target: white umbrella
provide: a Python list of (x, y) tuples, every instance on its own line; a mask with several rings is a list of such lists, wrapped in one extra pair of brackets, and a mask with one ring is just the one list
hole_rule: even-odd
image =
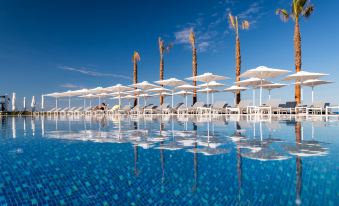
[[(115, 92), (119, 93), (133, 90), (133, 88), (119, 84), (117, 84), (111, 87), (106, 88), (107, 91)], [(120, 96), (119, 103), (119, 107), (121, 107), (121, 98)]]
[[(216, 81), (228, 79), (230, 78), (225, 76), (216, 75), (212, 73), (204, 73), (204, 74), (191, 77), (185, 79), (189, 80), (198, 81), (207, 83), (207, 88), (209, 88), (208, 84), (213, 81)], [(207, 91), (207, 104), (209, 104), (209, 97), (208, 99), (209, 94)]]
[(134, 89), (136, 90), (128, 91), (129, 93), (133, 93), (134, 95), (137, 99), (137, 105), (139, 105), (140, 101), (139, 103), (139, 99), (140, 95), (144, 93), (146, 91), (144, 91), (140, 89)]
[(55, 98), (55, 103), (56, 107), (55, 107), (57, 110), (58, 106), (58, 98), (62, 97), (64, 95), (61, 93), (56, 92), (54, 93), (47, 94), (44, 96), (53, 97)]
[(12, 111), (15, 111), (16, 109), (16, 93), (13, 93), (12, 96)]
[(133, 84), (130, 86), (138, 88), (145, 90), (151, 89), (154, 88), (158, 88), (159, 86), (152, 84), (147, 81), (144, 81), (139, 83)]
[[(170, 79), (156, 81), (154, 82), (160, 85), (166, 86), (175, 87), (187, 84), (185, 81), (180, 80), (176, 78), (168, 78)], [(173, 107), (173, 95), (174, 91), (172, 88), (172, 109)]]
[[(193, 91), (200, 88), (199, 86), (195, 86), (188, 84), (183, 84), (185, 85), (181, 85), (174, 88), (177, 90), (180, 90), (188, 92), (189, 91)], [(187, 95), (185, 98), (186, 105), (187, 107)]]
[[(156, 95), (163, 96), (172, 96), (172, 94), (168, 93), (172, 91), (163, 87), (159, 87), (161, 88), (155, 88), (147, 90), (147, 92), (153, 92), (158, 94)], [(173, 104), (173, 101), (172, 102)]]
[(253, 100), (252, 100), (253, 102), (254, 107), (255, 105), (255, 92), (256, 86), (263, 84), (268, 84), (273, 83), (267, 80), (263, 79), (261, 79), (256, 77), (252, 77), (244, 80), (243, 80), (235, 82), (236, 85), (247, 87), (247, 86), (251, 86), (253, 91), (252, 96)]
[(23, 100), (23, 111), (26, 111), (26, 97), (24, 97)]
[(235, 93), (234, 94), (234, 105), (236, 105), (236, 93), (240, 91), (243, 91), (247, 89), (246, 87), (241, 87), (237, 85), (234, 85), (225, 89), (224, 90), (224, 91), (229, 92)]
[(90, 94), (96, 94), (106, 92), (109, 90), (107, 88), (99, 87), (95, 87), (97, 88), (89, 89), (88, 92)]
[(310, 79), (308, 80), (307, 80), (303, 82), (302, 81), (302, 85), (311, 87), (312, 89), (312, 105), (314, 102), (314, 87), (317, 86), (325, 84), (329, 84), (334, 82), (332, 82), (323, 80), (315, 79)]
[[(295, 81), (297, 85), (307, 80), (312, 79), (316, 79), (320, 78), (324, 76), (326, 76), (329, 74), (322, 73), (310, 72), (304, 71), (300, 71), (293, 74), (289, 75), (282, 80), (285, 81)], [(303, 90), (301, 86), (301, 101), (303, 101)], [(302, 84), (301, 85), (302, 87)]]
[[(289, 72), (288, 70), (276, 69), (263, 66), (256, 67), (258, 68), (248, 70), (242, 74), (241, 73), (240, 78), (245, 78), (256, 77), (262, 80), (269, 78), (274, 78), (285, 74)], [(260, 87), (260, 106), (262, 103), (262, 87)], [(261, 84), (263, 84), (262, 82)]]
[(174, 93), (174, 95), (180, 95), (185, 97), (185, 104), (187, 108), (187, 96), (189, 95), (193, 95), (193, 92), (190, 92), (186, 90), (184, 90)]
[(90, 99), (90, 107), (92, 107), (91, 99), (98, 97), (97, 96), (93, 94), (86, 94), (88, 95), (83, 95), (78, 97), (84, 98), (84, 109), (85, 107), (85, 99)]
[(31, 107), (33, 113), (35, 110), (36, 103), (35, 100), (35, 96), (32, 96)]
[(223, 86), (226, 85), (215, 81), (212, 81), (210, 82), (198, 85), (199, 87), (206, 88), (214, 88)]
[(209, 102), (209, 99), (208, 94), (211, 94), (212, 94), (212, 105), (214, 101), (214, 95), (213, 94), (220, 91), (213, 89), (209, 88), (205, 88), (203, 89), (197, 90), (197, 92), (204, 93), (206, 93), (207, 95), (207, 102)]
[(44, 95), (41, 95), (41, 110), (44, 110)]
[(147, 104), (147, 100), (146, 102), (147, 98), (154, 96), (154, 95), (149, 94), (145, 93), (141, 94), (140, 93), (139, 97), (143, 97), (144, 99), (144, 104), (146, 107)]
[(284, 84), (278, 83), (272, 83), (270, 84), (263, 84), (258, 86), (264, 88), (262, 89), (267, 89), (269, 93), (269, 101), (271, 98), (271, 90), (273, 89), (280, 88), (288, 85)]
[(133, 95), (129, 95), (131, 94), (124, 96), (123, 95), (122, 99), (127, 99), (129, 103), (129, 107), (130, 105), (130, 100), (135, 98), (135, 96)]

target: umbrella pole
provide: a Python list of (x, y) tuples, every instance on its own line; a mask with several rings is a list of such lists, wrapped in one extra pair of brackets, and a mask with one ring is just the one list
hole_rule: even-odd
[(255, 88), (253, 86), (252, 100), (253, 98), (252, 102), (253, 100), (253, 106), (255, 106)]
[(211, 95), (212, 97), (212, 102), (211, 102), (213, 105), (214, 101), (214, 95), (213, 91)]
[(68, 101), (69, 105), (70, 106), (68, 106), (70, 110), (71, 100), (71, 98), (69, 96), (69, 103)]
[(259, 106), (261, 106), (261, 105), (262, 101), (261, 103), (262, 91), (262, 87), (260, 85), (260, 99)]
[(207, 106), (209, 103), (209, 95), (208, 86), (207, 89)]
[(99, 97), (99, 106), (101, 103), (101, 97)]
[(303, 90), (302, 86), (300, 86), (301, 94), (301, 104), (303, 101)]
[(268, 93), (269, 91), (269, 97), (268, 95), (269, 99), (268, 97), (269, 101), (271, 98), (271, 90), (269, 88)]
[(172, 109), (173, 107), (173, 94), (174, 90), (172, 90)]
[(187, 93), (185, 96), (185, 102), (187, 108)]
[(314, 101), (314, 87), (312, 87), (312, 105)]
[(90, 107), (92, 107), (92, 103), (90, 98)]
[(86, 106), (86, 101), (84, 97), (84, 110)]
[(121, 97), (119, 93), (119, 108), (121, 108)]
[(58, 109), (58, 102), (56, 97), (56, 109)]

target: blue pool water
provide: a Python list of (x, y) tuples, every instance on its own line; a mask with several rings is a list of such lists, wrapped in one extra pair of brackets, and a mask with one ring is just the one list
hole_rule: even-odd
[(288, 116), (280, 119), (268, 117), (238, 116), (209, 118), (199, 117), (145, 117), (141, 118), (127, 117), (0, 117), (0, 205), (334, 205), (338, 205), (339, 189), (338, 177), (339, 171), (339, 121), (335, 120), (309, 117), (296, 119)]

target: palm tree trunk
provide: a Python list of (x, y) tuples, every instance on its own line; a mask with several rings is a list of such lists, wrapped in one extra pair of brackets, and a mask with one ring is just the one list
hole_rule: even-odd
[[(295, 21), (294, 42), (295, 54), (295, 68), (296, 72), (302, 71), (301, 70), (301, 66), (302, 62), (301, 59), (301, 38), (299, 24), (298, 18), (296, 18)], [(300, 84), (296, 84), (295, 87), (295, 99), (298, 104), (301, 102), (301, 93)]]
[[(160, 57), (160, 80), (163, 80), (164, 76), (164, 60), (162, 54)], [(162, 95), (160, 97), (160, 105), (164, 104), (163, 103), (163, 101), (164, 99)]]
[[(193, 48), (192, 55), (192, 68), (193, 76), (197, 76), (197, 57), (196, 48)], [(195, 88), (193, 91), (193, 103), (194, 105), (197, 101), (197, 91)], [(195, 86), (197, 85), (196, 81), (193, 81), (193, 85)]]
[[(236, 80), (237, 82), (240, 81), (241, 67), (241, 61), (240, 44), (240, 40), (238, 34), (236, 37)], [(239, 104), (241, 100), (241, 95), (239, 90), (236, 94), (236, 103)]]
[[(138, 82), (137, 78), (138, 80), (137, 73), (137, 64), (136, 60), (134, 60), (133, 71), (133, 78), (134, 76), (133, 82), (134, 84), (138, 83)], [(135, 98), (134, 101), (134, 106), (137, 106), (137, 98)]]

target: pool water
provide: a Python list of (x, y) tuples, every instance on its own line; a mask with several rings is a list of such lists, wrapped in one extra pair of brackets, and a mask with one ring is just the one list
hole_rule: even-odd
[(0, 205), (334, 205), (339, 205), (339, 183), (337, 179), (339, 174), (339, 121), (335, 120), (312, 117), (297, 118), (288, 116), (279, 118), (274, 117), (236, 116), (206, 117), (197, 116), (193, 117), (178, 116), (112, 117), (98, 116), (84, 117), (0, 117)]

